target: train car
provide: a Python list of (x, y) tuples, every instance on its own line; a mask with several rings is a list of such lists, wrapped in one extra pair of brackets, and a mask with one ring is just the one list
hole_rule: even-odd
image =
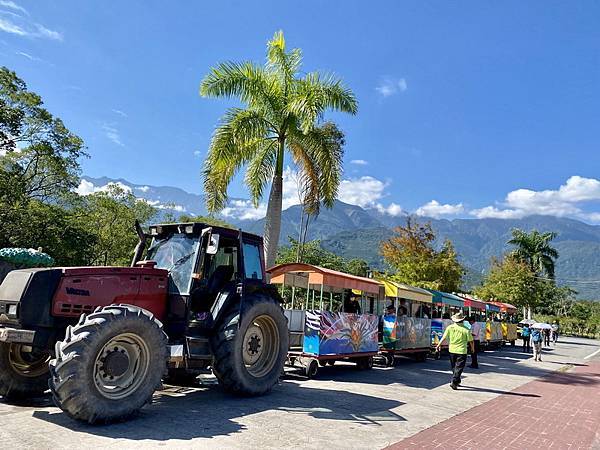
[(502, 326), (500, 320), (500, 307), (490, 302), (485, 302), (486, 312), (486, 342), (488, 346), (498, 347), (503, 345), (503, 337)]
[[(428, 289), (428, 291), (432, 293), (433, 299), (431, 325), (431, 345), (433, 350), (437, 346), (445, 330), (452, 322), (450, 318), (453, 314), (460, 312), (464, 312), (464, 299), (456, 295), (439, 291)], [(446, 342), (442, 344), (442, 348), (447, 349), (448, 343)], [(436, 357), (439, 357), (439, 353), (435, 353)]]
[(352, 275), (317, 266), (299, 263), (277, 265), (267, 271), (271, 274), (271, 284), (278, 286), (285, 301), (284, 305), (290, 334), (290, 348), (288, 354), (288, 365), (302, 368), (308, 377), (313, 377), (317, 374), (319, 367), (342, 360), (354, 362), (360, 369), (371, 369), (373, 364), (373, 358), (378, 352), (378, 311), (381, 286), (377, 280)]
[(499, 307), (500, 311), (502, 332), (504, 342), (506, 343), (510, 342), (513, 347), (515, 342), (518, 338), (517, 329), (517, 308), (510, 304), (502, 302), (495, 301), (493, 302), (489, 302), (494, 304)]
[(417, 360), (424, 361), (431, 350), (431, 323), (433, 300), (433, 295), (427, 290), (380, 278), (378, 281), (384, 286), (384, 293), (385, 309), (381, 319), (380, 352), (385, 359), (388, 365), (393, 364), (396, 355), (407, 355), (414, 356)]

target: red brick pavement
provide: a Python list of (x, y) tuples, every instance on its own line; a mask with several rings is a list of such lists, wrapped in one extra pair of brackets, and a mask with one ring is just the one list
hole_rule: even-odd
[(391, 449), (481, 449), (581, 449), (600, 448), (600, 362), (591, 362), (586, 365), (579, 366), (568, 372), (556, 372), (548, 376), (535, 380), (463, 413), (453, 417), (389, 447)]

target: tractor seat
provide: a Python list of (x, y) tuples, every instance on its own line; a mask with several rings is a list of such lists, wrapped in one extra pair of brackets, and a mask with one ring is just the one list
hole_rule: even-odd
[(225, 285), (226, 283), (230, 281), (233, 275), (234, 271), (233, 266), (227, 265), (222, 265), (217, 267), (209, 278), (207, 282), (207, 290), (210, 296), (218, 294)]

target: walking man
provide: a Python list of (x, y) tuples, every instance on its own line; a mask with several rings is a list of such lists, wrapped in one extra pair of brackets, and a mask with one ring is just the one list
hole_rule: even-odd
[(478, 359), (477, 355), (480, 351), (480, 337), (481, 325), (477, 322), (473, 316), (469, 317), (469, 322), (471, 326), (471, 334), (473, 338), (473, 350), (471, 353), (471, 365), (468, 367), (476, 369), (478, 368)]
[(528, 353), (530, 352), (530, 337), (531, 331), (529, 327), (529, 324), (525, 323), (523, 327), (521, 332), (521, 336), (523, 341), (523, 352)]
[(467, 347), (470, 346), (472, 353), (474, 349), (473, 338), (470, 330), (463, 325), (465, 318), (462, 313), (456, 313), (451, 318), (454, 323), (448, 326), (437, 346), (438, 353), (444, 340), (448, 339), (449, 343), (449, 349), (451, 366), (453, 371), (453, 375), (450, 387), (455, 391), (461, 383), (461, 376), (466, 364), (467, 356)]

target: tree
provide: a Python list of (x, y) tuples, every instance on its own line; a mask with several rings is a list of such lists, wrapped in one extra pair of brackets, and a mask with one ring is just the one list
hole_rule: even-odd
[(336, 110), (353, 114), (357, 113), (357, 102), (352, 92), (335, 77), (312, 72), (299, 76), (302, 57), (300, 48), (287, 52), (283, 32), (278, 31), (267, 45), (267, 62), (264, 67), (250, 62), (243, 63), (227, 62), (214, 67), (201, 83), (200, 94), (205, 97), (238, 97), (245, 107), (229, 109), (214, 133), (203, 170), (207, 207), (210, 213), (224, 208), (227, 201), (227, 188), (234, 175), (246, 165), (245, 182), (256, 207), (266, 187), (271, 183), (264, 233), (266, 262), (269, 267), (275, 262), (281, 224), (284, 157), (287, 151), (307, 180), (307, 203), (314, 205), (321, 201), (328, 207), (332, 206), (337, 194), (342, 168), (343, 148), (343, 134), (334, 123), (321, 121), (326, 110)]
[(460, 265), (453, 244), (447, 239), (439, 251), (434, 248), (436, 237), (430, 223), (420, 224), (409, 217), (406, 226), (400, 226), (394, 229), (395, 235), (388, 240), (381, 243), (380, 250), (385, 261), (395, 272), (390, 278), (400, 282), (420, 287), (452, 292), (457, 291), (460, 287), (464, 273), (464, 268)]
[(509, 303), (519, 307), (534, 307), (537, 302), (535, 273), (531, 269), (528, 264), (513, 255), (506, 255), (502, 260), (492, 258), (490, 270), (484, 279), (483, 285), (475, 289), (475, 293), (479, 298), (502, 301)]
[(95, 236), (78, 222), (72, 210), (65, 206), (66, 199), (79, 182), (79, 158), (86, 156), (82, 140), (67, 129), (61, 120), (55, 117), (44, 108), (41, 97), (35, 93), (28, 91), (26, 84), (13, 72), (2, 66), (0, 75), (0, 247), (41, 247), (61, 265), (80, 265), (86, 262), (90, 247), (95, 241)]
[(557, 233), (553, 232), (540, 233), (537, 229), (527, 233), (519, 229), (512, 229), (512, 237), (507, 243), (515, 246), (514, 255), (519, 259), (527, 263), (532, 271), (539, 275), (546, 275), (553, 280), (555, 272), (555, 261), (559, 256), (557, 250), (550, 245), (550, 242), (557, 237)]
[[(44, 200), (55, 199), (75, 188), (79, 181), (79, 158), (86, 156), (82, 140), (68, 130), (60, 119), (55, 117), (42, 107), (43, 103), (40, 96), (27, 90), (26, 84), (7, 68), (0, 69), (0, 168), (2, 181), (0, 186), (4, 188), (9, 179), (12, 197), (18, 200), (23, 198)], [(8, 194), (3, 192), (4, 198)]]
[(76, 211), (81, 222), (89, 232), (95, 235), (96, 239), (89, 256), (89, 263), (93, 265), (128, 265), (132, 258), (134, 249), (138, 239), (134, 226), (136, 218), (140, 223), (148, 223), (156, 214), (156, 210), (145, 201), (137, 199), (131, 192), (127, 191), (116, 185), (109, 185), (108, 190), (94, 193), (82, 198)]

